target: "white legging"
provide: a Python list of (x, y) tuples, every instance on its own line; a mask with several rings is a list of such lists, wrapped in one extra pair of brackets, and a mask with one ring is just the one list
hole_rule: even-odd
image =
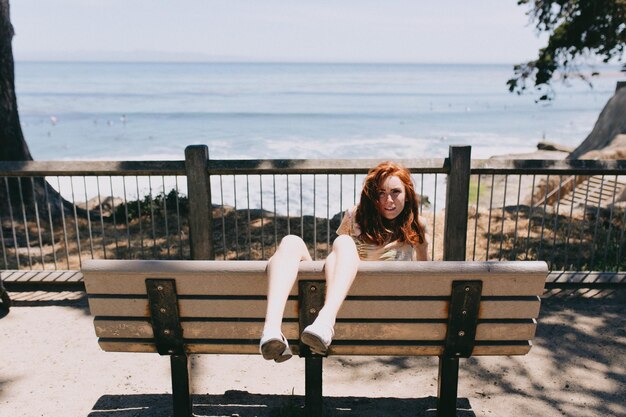
[[(268, 286), (267, 308), (264, 331), (274, 333), (280, 331), (283, 316), (288, 296), (296, 280), (300, 261), (312, 259), (304, 242), (299, 236), (289, 235), (283, 238), (275, 253), (270, 259), (267, 266)], [(350, 236), (340, 235), (334, 241), (331, 252), (326, 259), (324, 270), (327, 284), (326, 289), (325, 305), (320, 311), (317, 319), (328, 325), (333, 326), (340, 308), (353, 282), (357, 272), (359, 259), (355, 243)]]

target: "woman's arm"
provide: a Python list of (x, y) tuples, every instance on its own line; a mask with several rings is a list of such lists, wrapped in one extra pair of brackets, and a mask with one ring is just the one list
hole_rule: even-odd
[(430, 237), (429, 232), (426, 225), (426, 220), (420, 216), (418, 220), (424, 232), (424, 242), (421, 244), (415, 245), (416, 260), (421, 261), (427, 261), (431, 260), (430, 257), (430, 253), (429, 249), (430, 245)]

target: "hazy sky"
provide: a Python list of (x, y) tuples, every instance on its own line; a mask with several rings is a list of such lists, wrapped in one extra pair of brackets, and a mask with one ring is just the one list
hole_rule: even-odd
[(527, 7), (519, 7), (514, 0), (207, 0), (10, 0), (12, 22), (16, 33), (12, 43), (15, 59), (92, 60), (207, 60), (361, 62), (515, 63), (534, 58), (546, 39), (538, 37), (526, 14)]

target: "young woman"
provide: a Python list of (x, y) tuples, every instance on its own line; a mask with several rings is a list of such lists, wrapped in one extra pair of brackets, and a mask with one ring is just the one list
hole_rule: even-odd
[[(334, 337), (334, 326), (338, 312), (356, 276), (359, 260), (370, 261), (395, 260), (406, 261), (428, 261), (428, 241), (424, 220), (418, 215), (419, 201), (408, 170), (395, 162), (383, 162), (370, 170), (365, 179), (359, 204), (346, 211), (324, 269), (327, 282), (325, 304), (315, 321), (304, 329), (300, 340), (316, 353), (325, 354)], [(269, 284), (265, 324), (260, 343), (260, 349), (264, 359), (282, 362), (292, 357), (287, 340), (281, 332), (283, 314), (288, 296), (296, 280), (300, 261), (311, 260), (307, 247), (300, 237), (291, 235), (285, 237), (268, 263), (267, 272)]]

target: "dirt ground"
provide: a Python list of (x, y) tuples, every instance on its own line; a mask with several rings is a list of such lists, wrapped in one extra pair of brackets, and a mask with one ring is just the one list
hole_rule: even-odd
[[(63, 297), (12, 293), (20, 300), (0, 322), (0, 416), (138, 417), (171, 415), (169, 360), (154, 354), (106, 353), (98, 348), (86, 301), (80, 293)], [(544, 297), (535, 345), (527, 356), (471, 358), (461, 362), (458, 409), (458, 416), (499, 417), (536, 416), (601, 417), (626, 416), (626, 289), (582, 292), (556, 292)], [(435, 416), (437, 360), (431, 357), (333, 357), (324, 361), (325, 415), (353, 417), (386, 416)], [(194, 413), (198, 416), (300, 416), (304, 391), (304, 361), (297, 357), (281, 365), (265, 361), (258, 355), (205, 355), (192, 357)]]

